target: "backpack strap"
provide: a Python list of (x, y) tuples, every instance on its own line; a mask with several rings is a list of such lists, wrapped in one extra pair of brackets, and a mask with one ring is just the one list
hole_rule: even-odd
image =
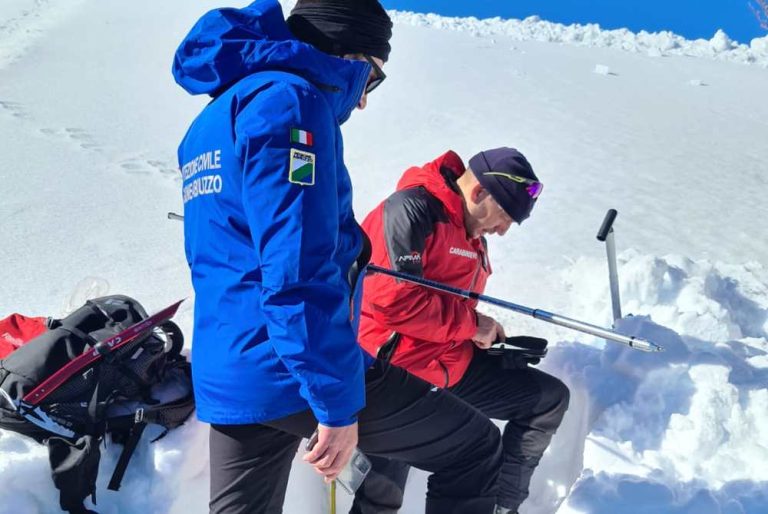
[(62, 323), (58, 328), (67, 332), (68, 332), (84, 341), (92, 348), (96, 347), (100, 342), (89, 334), (79, 329), (79, 328)]
[[(159, 407), (156, 409), (152, 407), (140, 408), (135, 411), (133, 424), (129, 430), (128, 436), (123, 442), (123, 448), (108, 486), (108, 490), (118, 491), (130, 460), (139, 442), (144, 431), (148, 424), (158, 424), (166, 428), (160, 435), (150, 442), (154, 442), (165, 436), (168, 432), (169, 428), (173, 428), (183, 422), (183, 420), (173, 420), (175, 423), (169, 423), (164, 412), (167, 408)], [(186, 419), (192, 411), (193, 407), (186, 410), (184, 419)], [(180, 407), (177, 405), (167, 407), (170, 409)], [(182, 404), (182, 409), (186, 406)]]
[(3, 367), (2, 366), (0, 361), (0, 386), (2, 385), (5, 380), (5, 378), (11, 373)]
[[(99, 341), (70, 323), (66, 319), (59, 319), (49, 318), (47, 322), (47, 326), (49, 329), (60, 328), (86, 341), (89, 346), (93, 348), (99, 343)], [(108, 321), (114, 323), (118, 323), (110, 314), (99, 305), (91, 300), (87, 300), (84, 305), (88, 307), (93, 311), (102, 316)]]
[[(194, 398), (191, 391), (186, 397), (171, 404), (153, 407), (141, 408), (135, 411), (133, 423), (123, 444), (123, 448), (108, 486), (109, 490), (118, 491), (130, 460), (148, 424), (157, 424), (163, 426), (165, 430), (151, 442), (155, 442), (165, 436), (170, 428), (174, 428), (184, 422), (194, 410)], [(183, 334), (178, 326), (172, 321), (166, 321), (158, 326), (172, 346), (166, 353), (169, 358), (168, 366), (181, 366), (189, 378), (189, 365), (186, 360), (178, 361), (184, 342)], [(122, 369), (121, 371), (125, 372), (130, 370)]]
[(134, 424), (131, 428), (128, 437), (124, 442), (124, 446), (117, 463), (114, 471), (108, 485), (108, 490), (117, 491), (120, 489), (121, 483), (130, 460), (145, 429), (149, 421), (144, 418), (144, 409), (140, 409), (135, 412)]
[(100, 382), (101, 367), (95, 366), (92, 371), (97, 375), (95, 379), (96, 383), (94, 390), (87, 406), (87, 422), (86, 424), (88, 433), (93, 434), (104, 434), (106, 423), (104, 414), (107, 408), (114, 398), (115, 391), (105, 391)]
[(97, 303), (89, 299), (84, 303), (93, 310), (101, 314), (108, 320), (114, 323), (118, 323), (111, 314), (104, 309)]

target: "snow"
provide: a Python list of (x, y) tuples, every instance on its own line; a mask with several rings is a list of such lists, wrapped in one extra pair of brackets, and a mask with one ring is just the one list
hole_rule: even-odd
[(712, 58), (768, 67), (768, 36), (754, 39), (747, 45), (733, 41), (724, 31), (718, 29), (711, 39), (688, 40), (669, 31), (650, 33), (643, 31), (635, 34), (627, 29), (604, 30), (597, 24), (577, 24), (565, 25), (542, 20), (537, 16), (530, 16), (523, 20), (494, 18), (487, 19), (447, 17), (437, 15), (408, 12), (397, 12), (394, 16), (396, 23), (466, 32), (476, 37), (504, 36), (523, 41), (527, 40), (613, 48), (644, 54), (654, 57), (677, 55)]
[[(452, 148), (466, 158), (484, 148), (511, 144), (525, 153), (547, 186), (535, 213), (523, 226), (489, 242), (494, 269), (487, 294), (610, 328), (612, 321), (604, 245), (593, 239), (608, 208), (620, 211), (615, 224), (623, 318), (615, 324), (618, 332), (644, 337), (666, 347), (664, 354), (647, 354), (507, 311), (482, 307), (500, 319), (510, 333), (547, 336), (552, 347), (541, 367), (566, 381), (572, 389), (571, 409), (535, 475), (523, 514), (762, 514), (768, 511), (768, 243), (764, 226), (768, 188), (768, 105), (762, 100), (768, 87), (768, 37), (741, 46), (719, 31), (711, 40), (688, 41), (675, 35), (605, 31), (594, 25), (564, 26), (540, 20), (475, 20), (394, 12), (396, 23), (387, 81), (344, 128), (346, 153), (356, 192), (355, 208), (361, 218), (394, 186), (402, 171)], [(2, 198), (0, 205), (0, 314), (61, 315), (91, 296), (115, 293), (133, 295), (153, 311), (188, 296), (176, 318), (191, 342), (192, 292), (183, 254), (181, 224), (166, 219), (167, 211), (181, 211), (180, 181), (175, 160), (176, 145), (206, 99), (188, 97), (171, 82), (170, 65), (174, 49), (196, 18), (218, 2), (83, 0), (4, 0), (0, 8), (0, 135)], [(207, 512), (207, 426), (193, 420), (153, 445), (141, 442), (118, 494), (105, 489), (120, 450), (110, 446), (103, 452), (98, 491), (99, 513), (162, 512), (190, 514)], [(59, 512), (44, 448), (13, 433), (0, 431), (0, 514)], [(326, 488), (298, 455), (292, 472), (285, 513), (328, 513)], [(403, 514), (423, 512), (426, 473), (411, 473)], [(349, 507), (349, 497), (339, 492), (339, 513)]]

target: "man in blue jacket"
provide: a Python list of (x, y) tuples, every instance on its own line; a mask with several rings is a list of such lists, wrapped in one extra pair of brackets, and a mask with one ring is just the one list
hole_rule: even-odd
[(286, 23), (277, 0), (260, 0), (242, 9), (217, 8), (202, 17), (177, 49), (173, 69), (176, 81), (191, 94), (208, 94), (213, 98), (191, 125), (180, 146), (178, 155), (183, 181), (185, 250), (196, 294), (192, 363), (198, 418), (210, 424), (211, 513), (280, 513), (293, 457), (300, 442), (317, 428), (318, 443), (304, 458), (328, 481), (335, 479), (358, 444), (367, 453), (391, 457), (432, 472), (427, 503), (427, 513), (491, 513), (501, 459), (499, 430), (476, 411), (398, 368), (374, 364), (357, 345), (351, 305), (350, 271), (364, 248), (364, 236), (353, 216), (350, 178), (344, 164), (340, 126), (385, 77), (381, 69), (390, 52), (391, 21), (377, 0), (300, 0)]

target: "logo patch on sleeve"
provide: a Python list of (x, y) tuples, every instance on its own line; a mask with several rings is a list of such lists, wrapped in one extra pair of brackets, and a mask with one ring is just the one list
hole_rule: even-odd
[(290, 151), (289, 174), (289, 182), (301, 185), (311, 186), (315, 184), (315, 154), (291, 148)]
[(291, 142), (301, 144), (308, 146), (313, 146), (313, 135), (311, 132), (299, 129), (293, 128), (291, 130)]

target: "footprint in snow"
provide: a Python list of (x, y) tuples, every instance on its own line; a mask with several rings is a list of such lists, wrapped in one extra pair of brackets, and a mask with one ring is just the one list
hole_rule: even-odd
[(99, 152), (102, 150), (103, 146), (97, 142), (93, 136), (85, 129), (68, 127), (63, 129), (45, 128), (40, 129), (41, 133), (47, 136), (65, 139), (77, 145), (82, 149), (90, 151)]
[(151, 169), (147, 165), (146, 161), (134, 159), (130, 159), (122, 162), (119, 164), (120, 168), (127, 173), (131, 174), (140, 175), (147, 175), (151, 173)]
[(171, 178), (175, 178), (179, 176), (179, 171), (177, 167), (173, 164), (166, 161), (154, 160), (148, 160), (147, 163), (160, 173)]
[(15, 118), (22, 119), (28, 119), (29, 117), (20, 103), (11, 101), (4, 100), (0, 100), (0, 111), (4, 112)]
[(79, 128), (65, 128), (64, 132), (67, 137), (77, 143), (82, 149), (89, 150), (98, 151), (102, 148), (100, 144), (96, 142), (93, 136), (83, 129)]
[(130, 174), (140, 175), (159, 174), (165, 177), (176, 179), (180, 177), (177, 169), (170, 162), (159, 160), (149, 160), (134, 158), (126, 160), (118, 164), (123, 171)]

